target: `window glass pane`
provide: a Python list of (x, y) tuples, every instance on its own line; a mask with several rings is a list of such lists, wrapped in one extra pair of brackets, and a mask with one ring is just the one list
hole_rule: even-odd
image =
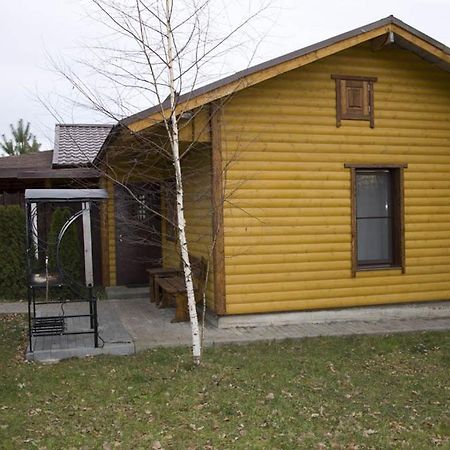
[(357, 226), (358, 250), (358, 260), (359, 264), (380, 262), (381, 263), (392, 262), (392, 248), (391, 244), (392, 240), (391, 219), (357, 219)]
[(389, 171), (380, 170), (376, 171), (358, 171), (356, 175), (357, 217), (387, 217), (391, 215), (390, 207), (391, 201), (391, 179)]

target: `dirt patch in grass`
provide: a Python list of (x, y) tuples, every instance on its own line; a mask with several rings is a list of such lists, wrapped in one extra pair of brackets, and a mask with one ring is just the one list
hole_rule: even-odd
[(42, 449), (99, 448), (107, 449), (122, 448), (228, 449), (232, 448), (279, 449), (308, 448), (316, 449), (449, 448), (450, 422), (449, 412), (450, 396), (450, 332), (409, 334), (392, 336), (337, 338), (319, 338), (241, 346), (223, 346), (206, 350), (203, 367), (193, 370), (187, 349), (159, 349), (128, 357), (102, 357), (84, 360), (70, 360), (49, 366), (25, 362), (17, 353), (23, 351), (24, 318), (10, 316), (0, 320), (0, 438), (2, 449), (38, 448)]

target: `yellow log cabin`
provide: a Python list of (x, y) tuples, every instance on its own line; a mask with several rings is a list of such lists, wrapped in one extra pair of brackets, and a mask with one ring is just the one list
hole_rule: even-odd
[[(180, 97), (177, 108), (181, 126), (182, 165), (185, 194), (185, 210), (190, 254), (208, 261), (207, 305), (217, 315), (297, 311), (450, 299), (450, 49), (392, 16), (374, 23), (251, 68)], [(119, 222), (128, 207), (123, 198), (132, 194), (160, 212), (153, 228), (160, 238), (151, 243), (151, 257), (164, 267), (179, 267), (178, 247), (173, 231), (171, 196), (167, 188), (173, 181), (173, 167), (161, 155), (167, 147), (161, 123), (168, 105), (163, 103), (126, 119), (113, 128), (96, 160), (104, 169), (102, 182), (111, 195), (102, 212), (102, 254), (103, 282), (107, 286), (145, 283), (145, 254), (138, 241), (128, 246), (123, 238), (126, 228)], [(147, 217), (138, 207), (133, 210), (138, 219)], [(142, 258), (138, 265), (133, 263), (137, 253)], [(141, 193), (151, 185), (153, 192)]]

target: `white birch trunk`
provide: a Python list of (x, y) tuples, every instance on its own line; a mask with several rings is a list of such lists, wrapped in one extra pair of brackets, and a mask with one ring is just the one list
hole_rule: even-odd
[(176, 103), (176, 98), (173, 63), (173, 54), (174, 50), (173, 33), (171, 26), (171, 22), (172, 0), (166, 0), (167, 49), (169, 80), (171, 111), (169, 136), (170, 136), (172, 154), (175, 171), (176, 183), (176, 201), (177, 207), (178, 237), (181, 253), (185, 281), (192, 335), (192, 347), (194, 364), (199, 365), (201, 360), (201, 343), (199, 326), (197, 314), (193, 282), (185, 228), (183, 183), (182, 176), (179, 149), (179, 134), (177, 118), (175, 113)]

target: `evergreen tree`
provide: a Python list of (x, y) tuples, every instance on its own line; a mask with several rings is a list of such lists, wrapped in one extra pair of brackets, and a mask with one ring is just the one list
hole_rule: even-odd
[(22, 118), (20, 119), (15, 128), (12, 123), (10, 126), (12, 136), (11, 140), (6, 138), (5, 134), (2, 134), (2, 138), (3, 142), (0, 142), (1, 149), (9, 156), (33, 153), (39, 151), (41, 144), (37, 142), (36, 137), (30, 131), (30, 124), (28, 121), (25, 126)]

